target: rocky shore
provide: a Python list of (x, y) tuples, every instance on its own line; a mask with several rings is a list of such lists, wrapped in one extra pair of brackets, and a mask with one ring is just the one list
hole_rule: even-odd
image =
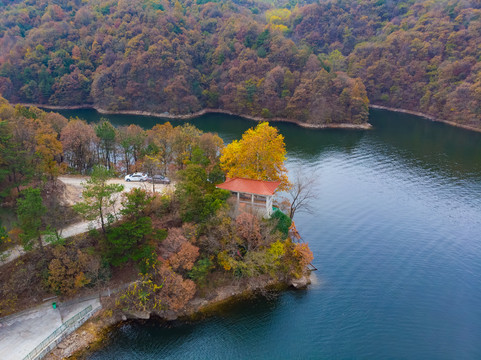
[(116, 308), (115, 297), (102, 297), (102, 309), (77, 330), (67, 337), (44, 358), (48, 360), (59, 360), (67, 358), (82, 358), (87, 354), (103, 346), (106, 338), (112, 329), (125, 321), (134, 320), (146, 320), (154, 316), (164, 321), (171, 321), (179, 319), (186, 319), (201, 318), (207, 315), (215, 313), (218, 308), (229, 302), (242, 300), (256, 293), (272, 290), (279, 290), (291, 287), (297, 289), (304, 289), (311, 283), (310, 276), (304, 276), (299, 279), (290, 279), (286, 281), (280, 281), (269, 276), (259, 276), (216, 288), (204, 297), (195, 297), (182, 309), (176, 312), (168, 310), (151, 312), (127, 311)]
[[(35, 106), (41, 108), (52, 110), (66, 110), (89, 109), (93, 109), (102, 114), (132, 115), (158, 117), (158, 118), (184, 120), (189, 120), (210, 113), (216, 113), (242, 117), (243, 118), (259, 122), (261, 121), (278, 122), (289, 122), (305, 128), (320, 129), (342, 129), (365, 130), (371, 129), (372, 125), (368, 123), (360, 124), (351, 124), (347, 123), (333, 124), (324, 124), (318, 125), (301, 122), (293, 119), (273, 117), (275, 118), (265, 118), (234, 113), (229, 111), (218, 109), (211, 109), (207, 108), (191, 114), (176, 115), (165, 112), (159, 113), (136, 110), (125, 110), (113, 111), (100, 108), (93, 105), (57, 106), (27, 103), (20, 103), (20, 105), (29, 106)], [(456, 127), (477, 132), (481, 132), (481, 128), (475, 126), (463, 124), (437, 118), (428, 114), (416, 111), (399, 108), (394, 108), (380, 105), (370, 104), (369, 108), (408, 114), (424, 118), (433, 121), (444, 123)]]
[(266, 118), (234, 113), (226, 110), (216, 109), (204, 109), (194, 113), (179, 115), (171, 114), (167, 112), (161, 113), (152, 112), (137, 110), (119, 110), (117, 111), (107, 110), (91, 105), (61, 106), (56, 106), (40, 104), (24, 103), (19, 103), (19, 105), (28, 106), (33, 106), (45, 109), (54, 110), (67, 110), (88, 109), (92, 109), (102, 114), (125, 115), (129, 115), (146, 116), (177, 120), (188, 120), (207, 114), (216, 113), (237, 116), (250, 120), (259, 122), (263, 121), (274, 122), (289, 122), (305, 128), (320, 129), (342, 129), (365, 130), (371, 129), (372, 125), (368, 123), (358, 124), (343, 123), (321, 124), (312, 124), (298, 121), (294, 119), (282, 118), (276, 117), (270, 118)]

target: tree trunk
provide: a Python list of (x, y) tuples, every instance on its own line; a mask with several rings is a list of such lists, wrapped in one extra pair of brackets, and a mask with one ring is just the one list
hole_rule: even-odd
[(126, 170), (127, 174), (131, 173), (129, 171), (130, 163), (129, 165), (130, 161), (128, 160), (130, 160), (128, 156), (128, 153), (127, 152), (123, 153), (125, 154), (125, 160)]
[(39, 234), (37, 239), (39, 247), (40, 250), (43, 256), (44, 259), (45, 257), (45, 250), (44, 248), (42, 239), (40, 234)]
[(109, 150), (106, 150), (106, 163), (107, 167), (110, 171), (111, 168), (110, 163), (110, 154)]
[(103, 234), (105, 235), (106, 232), (105, 227), (103, 213), (101, 205), (99, 208), (99, 213), (101, 221), (101, 226)]
[(20, 189), (19, 185), (21, 184), (17, 183), (17, 179), (16, 172), (17, 171), (13, 170), (13, 180), (15, 185), (16, 183), (17, 192), (20, 193)]

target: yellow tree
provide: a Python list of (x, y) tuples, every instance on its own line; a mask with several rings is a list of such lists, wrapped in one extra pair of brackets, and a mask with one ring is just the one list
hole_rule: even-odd
[(57, 138), (57, 133), (48, 125), (42, 124), (38, 130), (35, 137), (36, 143), (36, 147), (35, 152), (39, 159), (39, 170), (43, 173), (49, 175), (53, 179), (57, 177), (61, 173), (65, 166), (61, 164), (56, 160), (61, 158), (63, 151), (62, 143)]
[(255, 127), (248, 130), (244, 133), (241, 140), (236, 140), (224, 148), (220, 159), (221, 167), (226, 173), (226, 177), (240, 177), (258, 180), (277, 181), (281, 182), (278, 190), (288, 190), (291, 186), (287, 176), (287, 170), (284, 165), (286, 157), (286, 150), (283, 136), (279, 134), (277, 128), (269, 126), (268, 122), (262, 122)]

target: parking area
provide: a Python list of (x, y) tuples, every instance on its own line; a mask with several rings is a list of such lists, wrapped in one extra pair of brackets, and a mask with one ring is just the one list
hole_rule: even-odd
[[(162, 193), (166, 191), (172, 187), (172, 184), (161, 184), (157, 183), (153, 184), (151, 182), (145, 181), (140, 182), (134, 181), (126, 181), (123, 179), (112, 179), (108, 180), (108, 184), (120, 184), (124, 185), (124, 192), (128, 192), (135, 188), (140, 188), (144, 189), (148, 191), (152, 191), (155, 189), (155, 193)], [(74, 197), (73, 202), (78, 202), (81, 198), (80, 196), (82, 192), (83, 188), (82, 183), (85, 183), (88, 179), (88, 177), (78, 176), (60, 176), (58, 179), (64, 183), (68, 187), (68, 191), (70, 196)]]

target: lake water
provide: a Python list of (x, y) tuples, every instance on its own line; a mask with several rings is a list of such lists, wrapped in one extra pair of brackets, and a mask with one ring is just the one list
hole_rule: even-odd
[[(275, 123), (285, 137), (288, 153), (288, 169), (303, 166), (305, 172), (317, 174), (318, 198), (314, 200), (314, 214), (296, 214), (296, 227), (314, 252), (315, 283), (304, 291), (288, 291), (271, 300), (260, 298), (238, 303), (216, 315), (198, 322), (163, 325), (154, 321), (124, 324), (111, 334), (108, 344), (88, 359), (439, 359), (481, 359), (481, 135), (403, 114), (372, 110), (369, 118), (375, 129), (369, 131), (319, 130), (304, 129), (288, 123)], [(209, 115), (190, 121), (202, 130), (216, 132), (228, 142), (241, 136), (242, 132), (256, 124), (240, 118), (221, 115)], [(160, 119), (129, 116), (105, 116), (115, 124), (136, 123), (149, 128)], [(63, 114), (95, 120), (101, 116), (94, 111), (82, 110)]]

